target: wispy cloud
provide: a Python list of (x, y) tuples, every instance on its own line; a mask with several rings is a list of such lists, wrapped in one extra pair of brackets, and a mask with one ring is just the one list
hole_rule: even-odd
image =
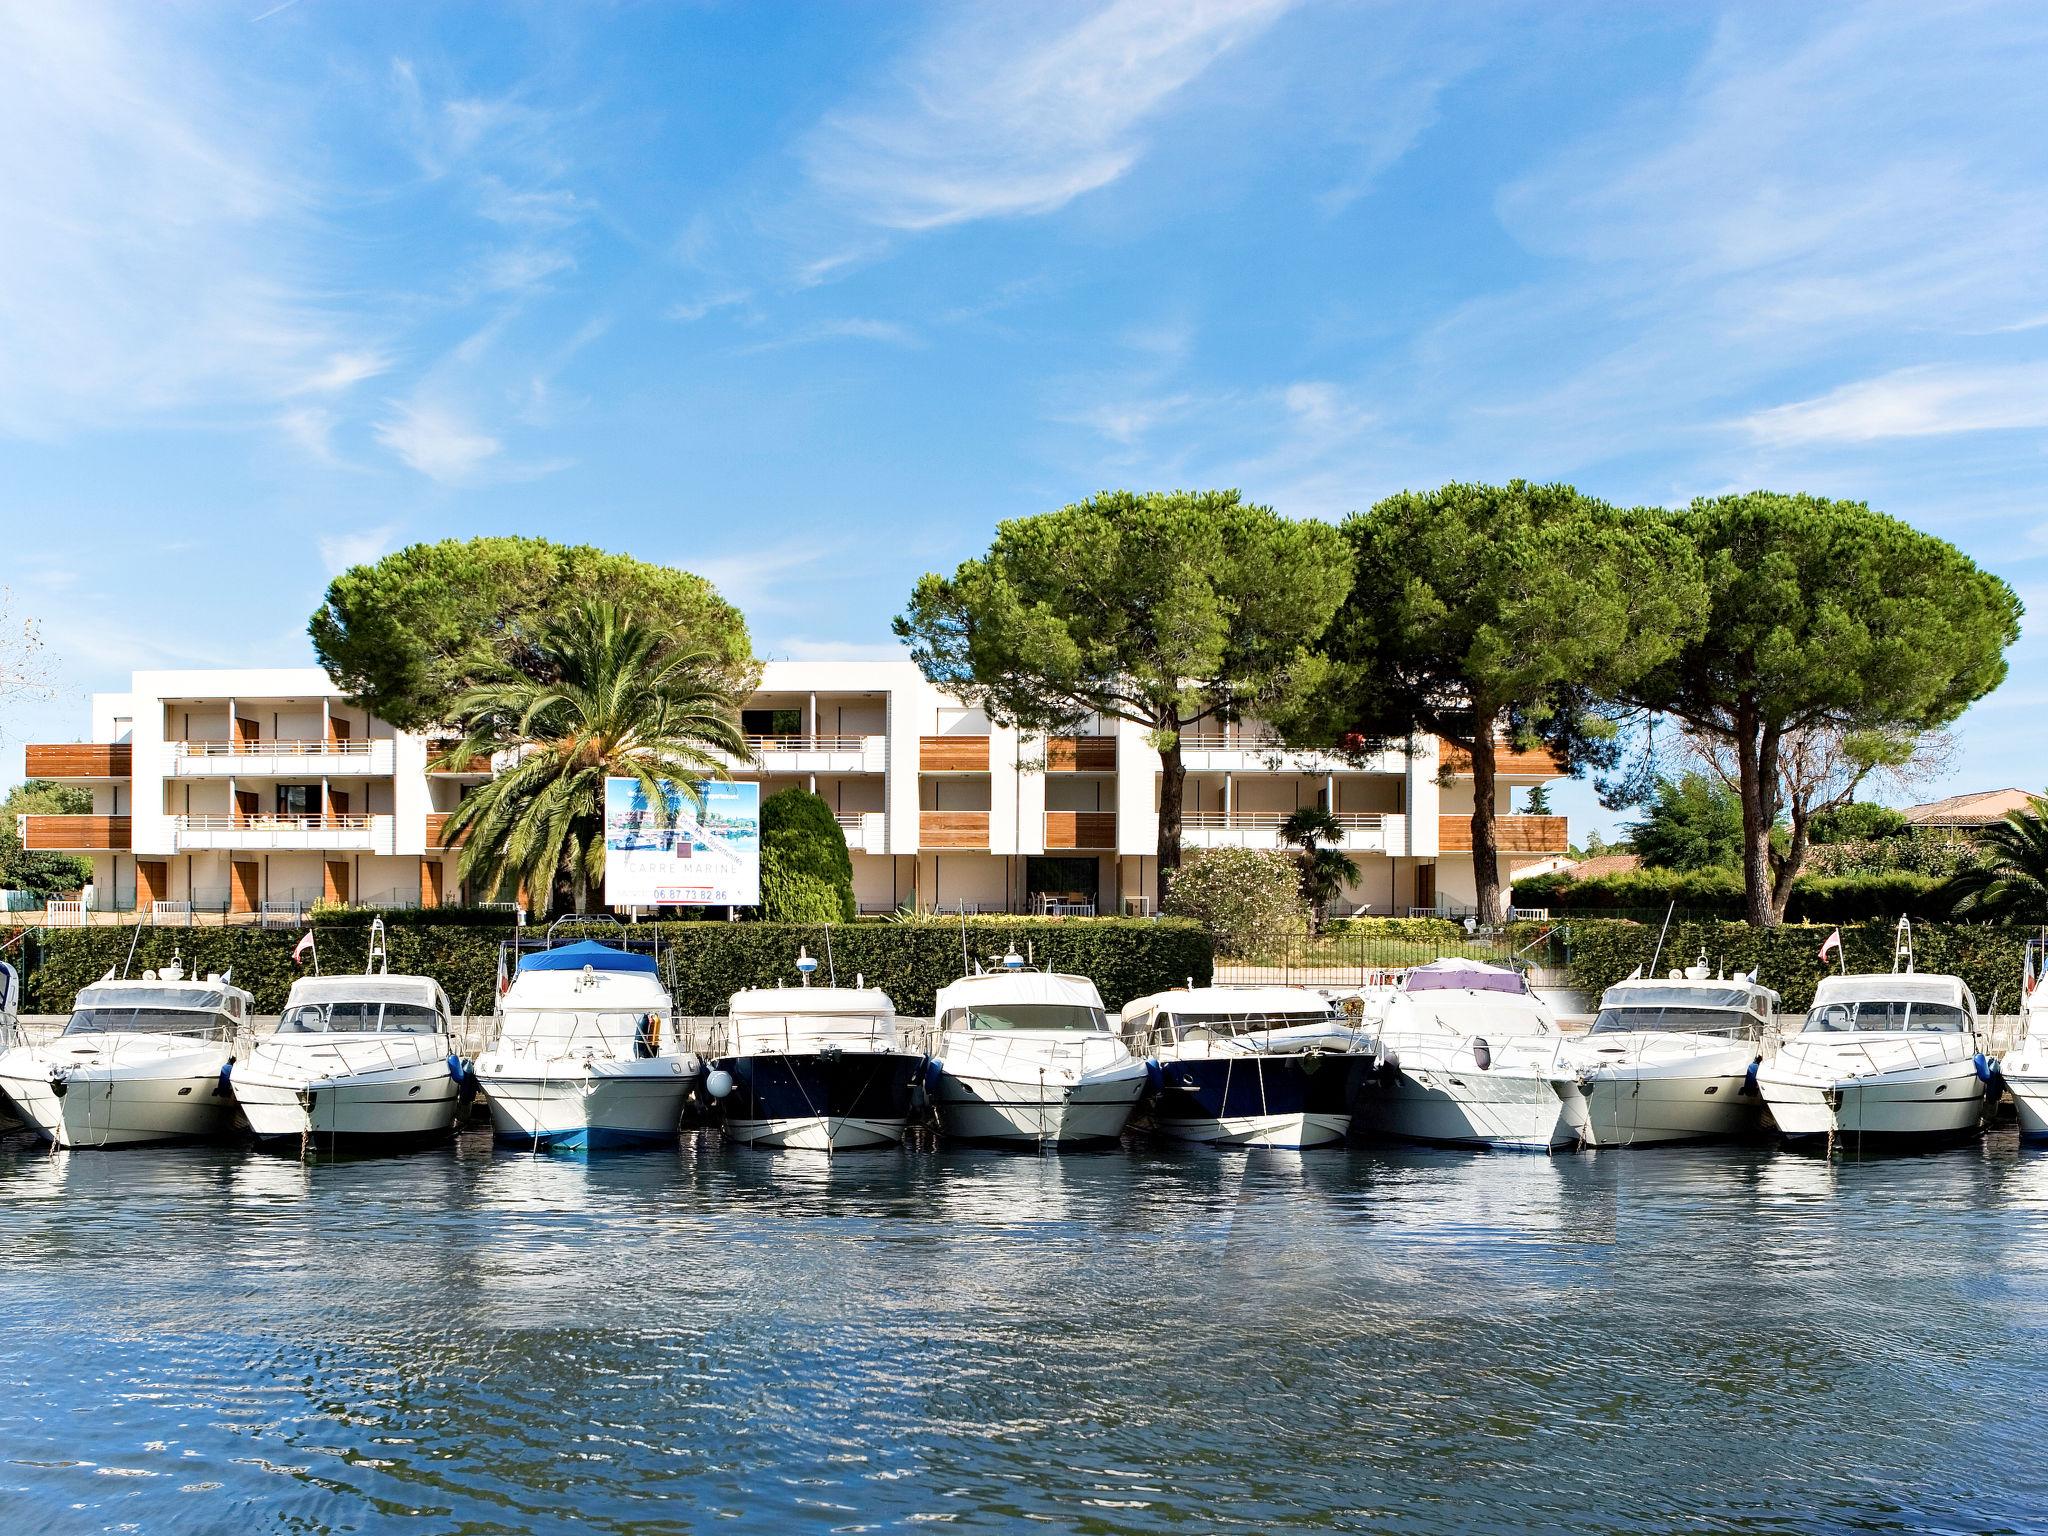
[(742, 353), (751, 354), (838, 340), (864, 341), (905, 348), (915, 348), (924, 345), (923, 339), (916, 331), (898, 322), (870, 317), (850, 316), (827, 319), (740, 349)]
[(674, 303), (664, 313), (666, 318), (681, 323), (692, 323), (719, 311), (747, 306), (752, 296), (751, 291), (742, 287), (713, 293), (696, 299)]
[(336, 353), (290, 388), (290, 394), (330, 394), (343, 392), (368, 379), (388, 372), (395, 365), (389, 356), (375, 350), (349, 350)]
[(437, 404), (393, 402), (392, 413), (374, 427), (375, 438), (414, 470), (440, 483), (460, 485), (474, 480), (481, 468), (500, 454), (502, 442), (480, 429), (452, 407)]
[(351, 533), (326, 534), (319, 537), (317, 543), (321, 560), (329, 576), (334, 576), (354, 566), (373, 562), (390, 551), (396, 531), (395, 525), (387, 524)]
[(1846, 384), (1815, 398), (1786, 404), (1748, 415), (1740, 424), (1756, 437), (1772, 443), (1847, 443), (2048, 426), (2048, 363), (2002, 367), (1934, 366), (1898, 370), (1876, 378)]
[(838, 579), (848, 549), (835, 540), (807, 542), (794, 541), (772, 548), (734, 553), (691, 557), (684, 565), (711, 582), (725, 598), (747, 613), (797, 610), (796, 588), (830, 577)]
[(1018, 6), (963, 13), (910, 60), (879, 101), (837, 112), (824, 121), (804, 149), (807, 166), (816, 184), (873, 224), (900, 230), (931, 229), (983, 218), (1046, 213), (1124, 176), (1145, 151), (1145, 129), (1181, 91), (1223, 56), (1266, 29), (1290, 6), (1288, 0), (1115, 0), (1078, 21), (1046, 30), (1043, 12)]

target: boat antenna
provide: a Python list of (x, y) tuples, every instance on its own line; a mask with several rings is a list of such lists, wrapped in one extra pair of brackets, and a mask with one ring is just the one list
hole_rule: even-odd
[(1656, 946), (1648, 968), (1648, 976), (1652, 979), (1656, 978), (1658, 961), (1661, 955), (1661, 949), (1675, 909), (1675, 897), (1667, 907), (1667, 913), (1660, 930)]
[(963, 900), (959, 907), (960, 935), (963, 965), (963, 976), (971, 974), (973, 969), (969, 953), (966, 921)]
[(127, 956), (124, 962), (121, 974), (121, 979), (128, 979), (143, 925), (139, 922), (135, 925), (135, 930)]
[(373, 918), (369, 938), (369, 945), (365, 966), (365, 975), (388, 974), (388, 954), (386, 948), (386, 937), (383, 919), (379, 916)]
[(824, 926), (824, 940), (826, 951), (826, 961), (828, 973), (828, 985), (836, 988), (836, 966), (833, 959), (831, 936), (831, 925), (828, 921)]
[(1893, 961), (1893, 974), (1900, 974), (1900, 961), (1904, 960), (1904, 974), (1914, 973), (1914, 957), (1910, 917), (1901, 915), (1895, 933), (1895, 943)]

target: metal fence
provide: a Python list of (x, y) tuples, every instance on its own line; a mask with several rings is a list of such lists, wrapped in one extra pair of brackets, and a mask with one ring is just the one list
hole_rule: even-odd
[(1220, 983), (1346, 987), (1393, 986), (1407, 969), (1442, 958), (1469, 958), (1493, 965), (1542, 968), (1558, 962), (1559, 934), (1549, 928), (1534, 935), (1483, 930), (1456, 936), (1446, 933), (1399, 937), (1340, 930), (1320, 936), (1284, 935), (1246, 947), (1245, 955), (1217, 958), (1214, 977)]

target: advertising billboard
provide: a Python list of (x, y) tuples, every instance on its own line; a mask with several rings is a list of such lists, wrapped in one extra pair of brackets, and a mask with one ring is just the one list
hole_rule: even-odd
[(702, 798), (701, 808), (671, 784), (665, 786), (671, 815), (664, 826), (642, 786), (634, 779), (613, 777), (606, 782), (605, 901), (610, 906), (699, 905), (753, 906), (760, 901), (760, 785), (706, 780), (695, 785)]

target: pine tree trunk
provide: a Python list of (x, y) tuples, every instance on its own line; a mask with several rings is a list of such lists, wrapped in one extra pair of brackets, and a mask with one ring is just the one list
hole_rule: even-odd
[(1183, 809), (1186, 773), (1176, 717), (1168, 728), (1173, 732), (1172, 743), (1161, 751), (1161, 774), (1157, 845), (1156, 910), (1164, 911), (1170, 875), (1182, 862)]
[[(1769, 782), (1764, 771), (1764, 745), (1753, 718), (1745, 712), (1737, 718), (1738, 787), (1742, 806), (1746, 920), (1757, 929), (1775, 926), (1771, 888), (1770, 835), (1773, 808)], [(1774, 775), (1776, 766), (1773, 759), (1769, 769)]]
[(1481, 921), (1490, 925), (1501, 921), (1502, 913), (1497, 839), (1495, 734), (1495, 715), (1490, 712), (1477, 715), (1471, 747), (1474, 807), (1471, 816), (1472, 847), (1477, 905)]

